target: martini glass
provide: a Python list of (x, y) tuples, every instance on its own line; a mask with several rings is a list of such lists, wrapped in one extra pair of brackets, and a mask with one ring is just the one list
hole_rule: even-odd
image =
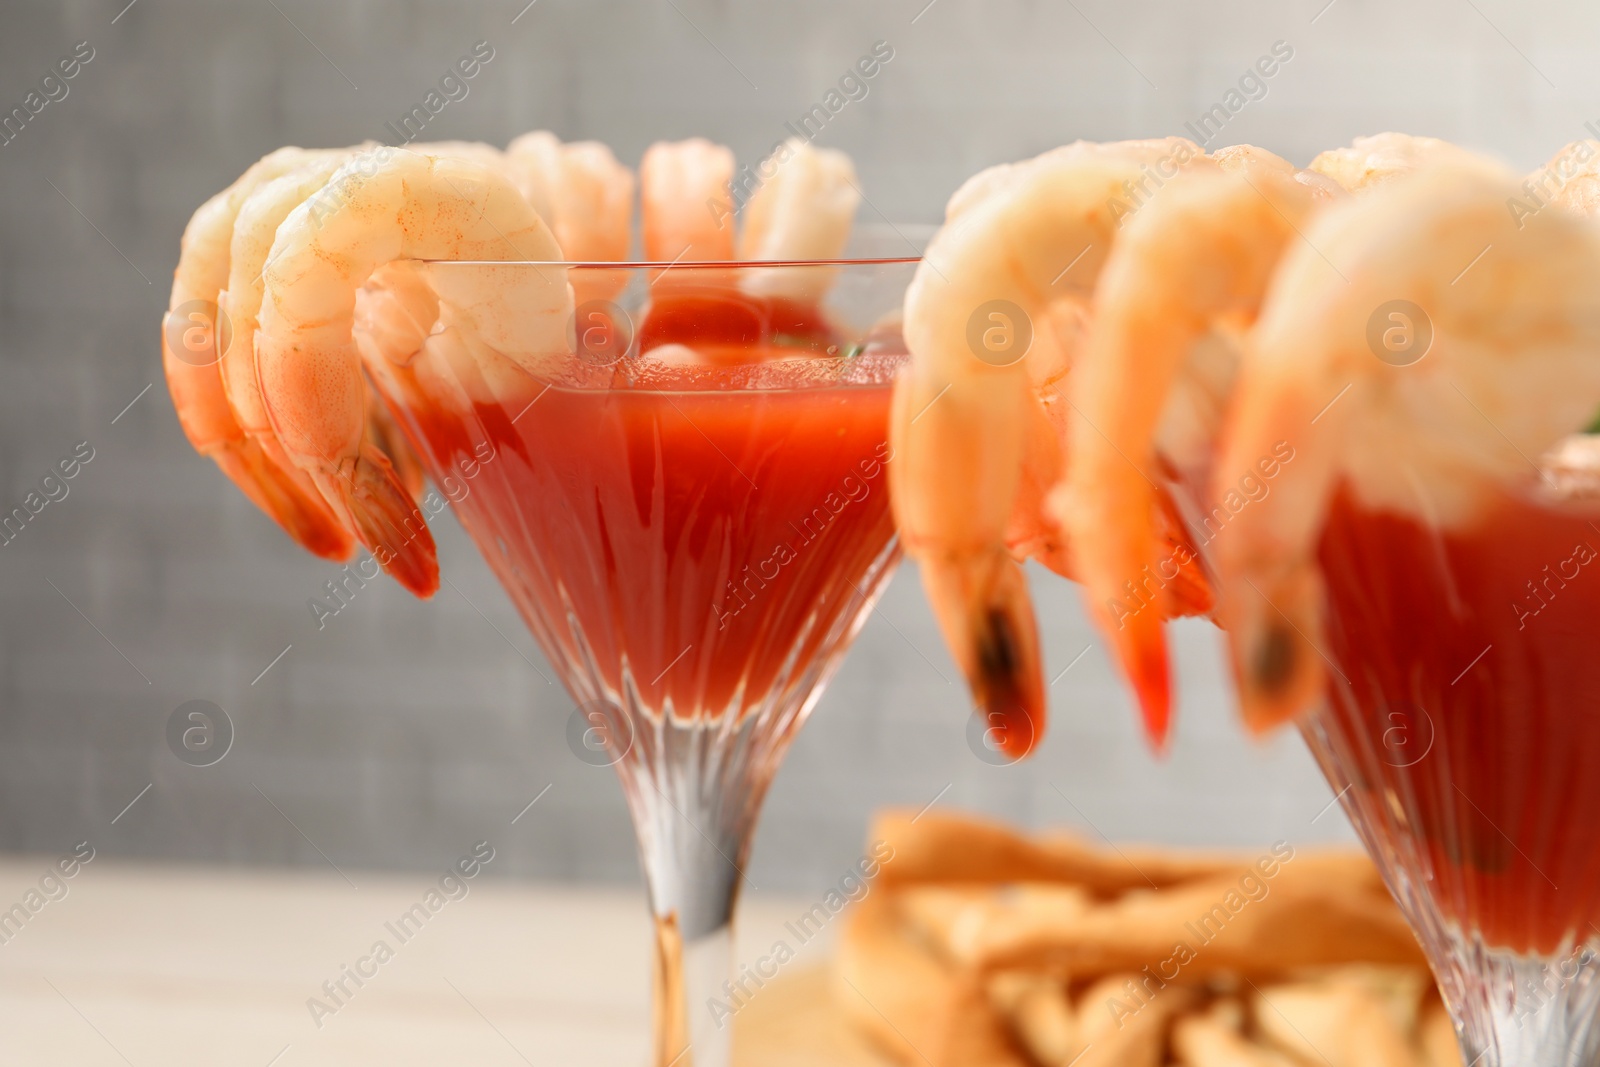
[(562, 350), (538, 354), (543, 371), (495, 378), (496, 403), (470, 402), (459, 375), (419, 366), (399, 369), (375, 384), (577, 703), (568, 742), (618, 772), (632, 817), (656, 930), (653, 1057), (658, 1067), (722, 1067), (729, 1059), (731, 921), (758, 812), (779, 761), (883, 589), (899, 556), (887, 495), (887, 423), (893, 375), (905, 358), (897, 314), (915, 259), (815, 263), (540, 264), (427, 263), (436, 285), (470, 289), (474, 271), (491, 271), (535, 293), (570, 282), (577, 307)]
[[(1600, 438), (1580, 436), (1527, 470), (1520, 483), (1484, 489), (1470, 517), (1445, 523), (1424, 518), (1461, 502), (1463, 494), (1415, 484), (1406, 505), (1369, 503), (1346, 481), (1333, 495), (1317, 552), (1325, 595), (1323, 656), (1328, 666), (1323, 699), (1299, 722), (1302, 735), (1429, 958), (1468, 1067), (1565, 1067), (1600, 1063), (1600, 967), (1600, 674), (1590, 665), (1600, 597)], [(1199, 556), (1209, 566), (1208, 543), (1228, 536), (1226, 513), (1200, 503), (1212, 481), (1209, 457), (1192, 470), (1163, 472)]]
[(1458, 529), (1441, 529), (1408, 515), (1366, 506), (1347, 486), (1334, 499), (1319, 551), (1327, 592), (1325, 653), (1333, 666), (1323, 703), (1302, 725), (1302, 733), (1426, 950), (1457, 1028), (1465, 1063), (1476, 1065), (1585, 1065), (1600, 1062), (1600, 980), (1595, 955), (1600, 946), (1600, 682), (1593, 659), (1600, 604), (1600, 460), (1595, 438), (1576, 438), (1521, 485), (1500, 490), (1476, 519)]

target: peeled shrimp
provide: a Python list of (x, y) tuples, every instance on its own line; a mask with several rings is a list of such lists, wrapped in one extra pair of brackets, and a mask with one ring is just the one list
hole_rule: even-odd
[(942, 631), (1002, 749), (1022, 756), (1038, 741), (1044, 723), (1044, 695), (1036, 626), (1024, 574), (1016, 559), (1032, 556), (1063, 572), (1071, 567), (1042, 499), (1060, 477), (1066, 421), (1059, 384), (1070, 368), (1086, 322), (1088, 299), (1131, 204), (1204, 157), (1196, 145), (1177, 139), (1104, 145), (1074, 144), (1024, 163), (990, 169), (969, 180), (951, 199), (945, 225), (933, 240), (905, 296), (904, 335), (913, 359), (896, 384), (891, 420), (891, 497), (903, 544), (920, 565), (923, 582)]
[(327, 187), (329, 180), (355, 152), (314, 153), (302, 166), (259, 186), (242, 204), (233, 227), (227, 288), (219, 295), (219, 304), (232, 327), (232, 342), (217, 364), (227, 401), (240, 428), (250, 442), (282, 470), (295, 473), (310, 486), (310, 481), (296, 466), (279, 443), (262, 398), (255, 367), (255, 345), (265, 272), (277, 229), (295, 208)]
[[(302, 481), (320, 507), (327, 510), (320, 495), (279, 444), (261, 395), (255, 367), (255, 344), (266, 268), (277, 230), (294, 209), (311, 199), (313, 222), (338, 209), (339, 187), (329, 183), (341, 166), (356, 156), (358, 149), (305, 152), (301, 166), (256, 187), (242, 203), (233, 224), (227, 286), (217, 301), (231, 327), (231, 343), (217, 364), (228, 404), (243, 434), (280, 469)], [(370, 397), (366, 405), (372, 436), (378, 441), (413, 498), (421, 498), (423, 478), (422, 466), (380, 402)], [(499, 152), (490, 146), (468, 142), (438, 142), (412, 145), (411, 150), (428, 156), (468, 159), (489, 167), (504, 168)], [(372, 162), (392, 150), (366, 146)], [(413, 347), (390, 357), (400, 360), (421, 346), (421, 337)], [(417, 326), (425, 337), (434, 319), (429, 317)], [(354, 544), (346, 535), (344, 559)], [(337, 524), (329, 510), (328, 522)]]
[[(1482, 512), (1499, 488), (1527, 480), (1530, 461), (1585, 425), (1600, 399), (1600, 233), (1591, 222), (1566, 212), (1544, 211), (1518, 222), (1505, 206), (1520, 188), (1512, 176), (1481, 165), (1432, 169), (1327, 210), (1288, 251), (1245, 351), (1216, 470), (1224, 477), (1288, 441), (1297, 455), (1269, 495), (1238, 512), (1215, 547), (1222, 621), (1229, 634), (1240, 699), (1247, 723), (1260, 730), (1291, 718), (1322, 696), (1323, 579), (1316, 561), (1319, 541), (1332, 491), (1343, 483), (1364, 508), (1417, 515), (1437, 529), (1461, 528)], [(1431, 328), (1431, 348), (1401, 367), (1378, 357), (1368, 337), (1374, 314), (1396, 299), (1412, 301)]]
[[(1095, 621), (1116, 651), (1139, 698), (1149, 737), (1161, 747), (1171, 726), (1171, 685), (1161, 619), (1208, 609), (1211, 598), (1199, 573), (1186, 570), (1251, 495), (1269, 493), (1284, 456), (1266, 453), (1241, 470), (1212, 472), (1217, 437), (1232, 396), (1242, 334), (1254, 324), (1280, 256), (1302, 236), (1314, 215), (1345, 195), (1383, 187), (1423, 162), (1481, 169), (1493, 164), (1444, 141), (1385, 133), (1316, 157), (1324, 172), (1296, 169), (1274, 154), (1248, 145), (1221, 149), (1213, 156), (1222, 174), (1195, 171), (1182, 176), (1128, 224), (1103, 274), (1095, 302), (1091, 335), (1073, 393), (1081, 418), (1074, 427), (1069, 477), (1051, 498), (1051, 510), (1066, 527)], [(1213, 477), (1226, 477), (1217, 497), (1207, 492)]]
[[(514, 139), (505, 153), (518, 188), (551, 227), (565, 260), (579, 262), (625, 261), (630, 257), (635, 179), (632, 171), (618, 162), (608, 147), (596, 141), (562, 144), (553, 134), (541, 130)], [(625, 286), (629, 277), (625, 271), (583, 269), (568, 272), (577, 307), (592, 301), (611, 301)]]
[[(337, 193), (331, 211), (316, 197), (294, 209), (278, 230), (267, 264), (256, 346), (257, 374), (272, 428), (294, 466), (307, 473), (340, 520), (406, 588), (423, 597), (437, 590), (438, 574), (433, 542), (423, 519), (368, 429), (361, 356), (352, 333), (358, 291), (379, 268), (398, 260), (556, 260), (561, 254), (548, 227), (499, 169), (462, 158), (435, 158), (409, 151), (387, 150), (347, 162), (328, 182)], [(565, 331), (571, 312), (569, 288), (560, 280), (530, 288), (525, 273), (490, 266), (425, 272), (437, 298), (437, 322), (431, 330), (477, 364), (477, 385), (494, 390), (499, 374), (536, 369), (552, 353), (566, 351)]]
[(1468, 166), (1480, 165), (1483, 159), (1465, 148), (1437, 138), (1416, 136), (1395, 132), (1382, 133), (1355, 138), (1350, 146), (1324, 151), (1312, 160), (1308, 170), (1325, 175), (1347, 190), (1353, 192), (1380, 186), (1408, 175), (1421, 166), (1457, 164)]
[(755, 170), (762, 183), (751, 195), (744, 212), (737, 247), (740, 260), (824, 260), (838, 258), (844, 251), (861, 198), (853, 165), (848, 155), (836, 149), (818, 149), (802, 139), (792, 138), (782, 144)]
[(699, 138), (678, 142), (657, 142), (647, 149), (640, 164), (641, 234), (645, 259), (659, 262), (728, 261), (734, 259), (734, 224), (727, 208), (734, 171), (734, 157), (730, 149)]
[[(1254, 322), (1277, 261), (1316, 211), (1342, 193), (1319, 175), (1306, 175), (1269, 152), (1243, 147), (1217, 153), (1224, 170), (1193, 170), (1179, 176), (1126, 224), (1100, 275), (1086, 343), (1070, 395), (1077, 413), (1070, 436), (1068, 477), (1051, 495), (1049, 506), (1066, 531), (1092, 617), (1119, 656), (1140, 700), (1147, 733), (1158, 746), (1164, 746), (1170, 726), (1170, 679), (1162, 622), (1168, 617), (1209, 611), (1212, 598), (1192, 541), (1215, 534), (1204, 494), (1215, 437), (1236, 375), (1238, 333)], [(1188, 504), (1191, 521), (1187, 532), (1177, 509)]]
[(435, 157), (463, 159), (498, 171), (514, 181), (514, 173), (508, 154), (485, 142), (450, 140), (430, 142), (413, 142), (406, 145), (406, 150)]
[(1545, 165), (1527, 177), (1518, 196), (1508, 202), (1508, 210), (1519, 219), (1543, 209), (1549, 203), (1585, 216), (1600, 218), (1600, 140), (1579, 140), (1564, 147)]
[[(433, 401), (453, 404), (454, 414), (470, 415), (474, 399), (492, 403), (500, 398), (495, 389), (485, 383), (483, 372), (457, 333), (439, 328), (439, 300), (426, 264), (407, 259), (381, 264), (356, 294), (355, 340), (368, 376), (384, 384), (386, 396), (408, 396), (417, 404)], [(485, 144), (469, 142), (412, 143), (407, 150), (432, 158), (467, 159), (507, 177), (537, 212), (538, 206), (518, 180), (523, 173), (511, 156)], [(370, 429), (377, 437), (393, 441), (396, 449), (383, 448), (404, 480), (409, 478), (408, 467), (419, 466), (403, 436), (391, 428), (386, 406), (374, 396), (368, 402)], [(391, 370), (407, 366), (424, 380), (424, 392), (413, 392), (415, 382)], [(550, 268), (539, 276), (553, 280), (559, 268)], [(491, 375), (504, 361), (488, 360)], [(554, 232), (550, 217), (541, 213), (541, 217)]]
[[(861, 196), (852, 162), (847, 154), (833, 149), (817, 149), (798, 137), (789, 139), (755, 170), (764, 181), (748, 199), (736, 248), (740, 260), (828, 260), (840, 258), (846, 248)], [(749, 273), (742, 281), (742, 289), (756, 296), (779, 296), (799, 302), (817, 302), (833, 280), (830, 272), (815, 268), (773, 268)]]
[(230, 279), (230, 244), (239, 210), (256, 188), (309, 162), (336, 155), (286, 147), (268, 155), (247, 170), (235, 183), (198, 209), (185, 230), (162, 336), (163, 366), (180, 424), (194, 449), (211, 458), (247, 497), (299, 542), (319, 556), (338, 561), (348, 559), (353, 544), (308, 478), (291, 467), (278, 464), (240, 424), (226, 394), (220, 361), (228, 317), (217, 313), (220, 292)]
[(563, 144), (552, 134), (541, 130), (513, 139), (506, 152), (518, 188), (549, 225), (567, 261), (623, 261), (629, 257), (635, 181), (632, 171), (618, 162), (608, 147), (596, 141)]

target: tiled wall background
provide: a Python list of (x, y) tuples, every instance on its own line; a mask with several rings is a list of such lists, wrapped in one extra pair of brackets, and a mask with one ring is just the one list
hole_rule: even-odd
[[(0, 847), (55, 851), (87, 836), (106, 854), (237, 863), (425, 867), (444, 862), (480, 835), (503, 843), (498, 871), (574, 879), (635, 878), (625, 811), (610, 773), (575, 760), (562, 739), (570, 703), (523, 659), (546, 665), (458, 527), (442, 524), (442, 564), (460, 590), (419, 605), (389, 585), (373, 585), (319, 633), (305, 603), (334, 570), (298, 552), (183, 441), (161, 380), (155, 333), (187, 213), (262, 153), (282, 143), (342, 144), (380, 135), (478, 38), (491, 42), (496, 57), (428, 135), (503, 142), (531, 127), (608, 141), (631, 163), (653, 138), (708, 134), (754, 160), (879, 38), (896, 52), (864, 100), (849, 104), (822, 138), (855, 154), (872, 208), (901, 220), (934, 221), (950, 189), (976, 169), (1074, 139), (1179, 133), (1279, 39), (1295, 55), (1224, 132), (1301, 159), (1359, 133), (1391, 127), (1440, 134), (1534, 165), (1600, 115), (1600, 12), (1580, 2), (1312, 0), (1207, 3), (896, 0), (761, 3), (756, 0), (497, 0), (491, 3), (253, 0), (7, 0), (0, 8), (0, 104), (8, 111), (78, 40), (90, 41), (96, 57), (13, 143), (0, 148), (0, 503), (8, 510), (81, 440), (95, 457), (0, 556)], [(760, 830), (751, 877), (763, 889), (820, 885), (853, 859), (874, 807), (934, 801), (1122, 837), (1248, 845), (1348, 835), (1296, 737), (1247, 743), (1231, 721), (1214, 631), (1199, 623), (1178, 628), (1183, 717), (1172, 758), (1155, 763), (1137, 742), (1130, 705), (1066, 583), (1036, 575), (1052, 677), (1056, 724), (1039, 758), (1023, 767), (988, 767), (967, 749), (963, 693), (909, 571), (898, 577), (782, 771)], [(216, 767), (178, 763), (161, 739), (171, 709), (195, 697), (221, 703), (238, 727), (234, 750)], [(514, 825), (510, 819), (548, 784), (550, 792)]]

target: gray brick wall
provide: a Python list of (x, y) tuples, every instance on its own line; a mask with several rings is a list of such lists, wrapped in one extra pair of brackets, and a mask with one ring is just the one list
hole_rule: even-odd
[[(506, 843), (497, 871), (576, 879), (634, 878), (625, 811), (610, 773), (578, 763), (561, 740), (569, 702), (528, 665), (552, 674), (465, 537), (448, 519), (440, 528), (443, 568), (460, 590), (419, 605), (390, 585), (372, 585), (320, 633), (304, 604), (334, 569), (300, 553), (185, 445), (161, 382), (155, 334), (183, 222), (193, 208), (263, 152), (283, 143), (342, 144), (379, 135), (477, 38), (491, 41), (497, 56), (428, 134), (502, 142), (531, 127), (606, 140), (630, 163), (653, 138), (707, 134), (753, 160), (879, 38), (892, 43), (896, 57), (822, 138), (855, 154), (872, 207), (901, 220), (933, 221), (953, 186), (977, 168), (1071, 140), (1179, 132), (1279, 38), (1296, 54), (1225, 131), (1300, 159), (1356, 134), (1394, 126), (1458, 139), (1534, 165), (1600, 115), (1596, 17), (1581, 3), (1226, 2), (1214, 4), (936, 0), (772, 4), (746, 0), (506, 0), (492, 3), (137, 0), (8, 0), (0, 12), (0, 105), (9, 110), (80, 39), (96, 57), (0, 156), (0, 500), (10, 508), (79, 440), (92, 443), (96, 457), (0, 556), (0, 847), (54, 851), (87, 835), (107, 854), (238, 862), (431, 867), (485, 832)], [(909, 571), (896, 580), (778, 778), (758, 840), (751, 878), (765, 889), (819, 884), (855, 855), (869, 811), (882, 804), (959, 803), (1035, 824), (1078, 824), (1117, 837), (1241, 844), (1347, 835), (1337, 813), (1311, 823), (1330, 795), (1295, 737), (1248, 743), (1232, 723), (1214, 632), (1199, 622), (1177, 628), (1183, 712), (1173, 757), (1155, 764), (1137, 742), (1129, 703), (1066, 583), (1036, 575), (1052, 676), (1088, 650), (1054, 688), (1055, 727), (1039, 758), (1024, 767), (990, 768), (966, 749), (964, 696)], [(211, 769), (181, 765), (161, 741), (167, 714), (195, 697), (224, 705), (238, 726), (234, 751)], [(548, 784), (550, 793), (513, 827), (508, 820)]]

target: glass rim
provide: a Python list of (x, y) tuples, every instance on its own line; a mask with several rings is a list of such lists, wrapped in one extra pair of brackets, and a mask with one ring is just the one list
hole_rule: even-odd
[(651, 270), (697, 269), (744, 270), (748, 269), (809, 267), (824, 268), (920, 264), (922, 256), (896, 257), (845, 259), (664, 261), (549, 261), (525, 260), (419, 260), (430, 266), (460, 266), (464, 267), (501, 266), (518, 266), (536, 268)]
[[(690, 370), (679, 380), (630, 379), (621, 390), (613, 381), (558, 380), (554, 377), (536, 376), (548, 391), (572, 394), (618, 391), (630, 393), (686, 396), (705, 395), (786, 394), (892, 388), (899, 370), (909, 362), (910, 355), (901, 351), (792, 357), (749, 364), (697, 367)], [(602, 375), (621, 367), (638, 367), (638, 355), (620, 357), (611, 363), (590, 365)], [(828, 377), (839, 372), (845, 372), (862, 367), (861, 376)], [(802, 370), (812, 372), (800, 381), (787, 378), (791, 373)]]

